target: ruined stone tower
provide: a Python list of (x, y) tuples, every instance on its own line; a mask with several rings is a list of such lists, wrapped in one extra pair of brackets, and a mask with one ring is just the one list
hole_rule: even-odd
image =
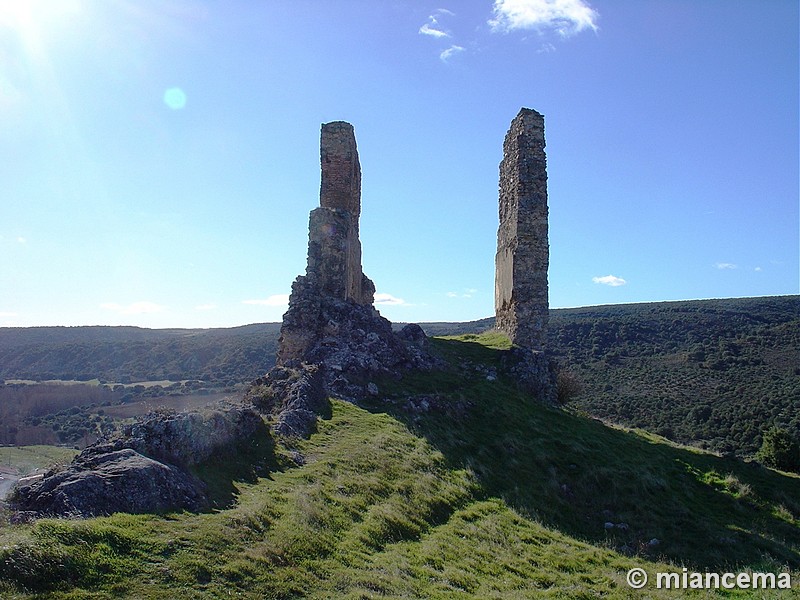
[(345, 121), (322, 124), (320, 152), (321, 170), (320, 207), (310, 213), (307, 277), (326, 295), (363, 304), (373, 304), (374, 287), (371, 281), (363, 275), (361, 263), (361, 246), (359, 236), (359, 223), (361, 200), (361, 173), (353, 126)]
[(320, 206), (311, 211), (309, 219), (309, 240), (306, 273), (296, 279), (292, 286), (288, 310), (284, 315), (276, 364), (283, 365), (319, 358), (318, 346), (341, 329), (341, 323), (331, 314), (342, 311), (349, 312), (348, 306), (360, 309), (359, 315), (363, 320), (361, 333), (378, 327), (391, 333), (391, 325), (377, 313), (373, 306), (375, 285), (362, 271), (359, 220), (361, 209), (361, 172), (353, 125), (346, 122), (338, 121), (321, 125), (320, 158), (321, 169)]
[(549, 308), (548, 291), (548, 273), (549, 259), (547, 181), (543, 115), (523, 107), (511, 124), (504, 141), (504, 155), (500, 165), (499, 194), (499, 221), (495, 284), (496, 327), (507, 334), (515, 345), (529, 350), (544, 351)]

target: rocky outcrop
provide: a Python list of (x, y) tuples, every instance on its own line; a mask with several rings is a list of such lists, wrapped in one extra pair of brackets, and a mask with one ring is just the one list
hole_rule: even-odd
[(215, 455), (234, 448), (244, 440), (249, 439), (264, 427), (264, 422), (258, 413), (251, 408), (229, 404), (213, 409), (170, 414), (154, 414), (128, 427), (120, 437), (107, 445), (114, 447), (131, 448), (142, 454), (163, 462), (184, 467), (188, 467), (203, 463)]
[(325, 412), (328, 404), (322, 369), (316, 365), (303, 364), (299, 368), (285, 367), (275, 367), (264, 376), (254, 381), (246, 396), (257, 408), (275, 419), (274, 429), (279, 435), (291, 437), (307, 437), (316, 430), (317, 415)]
[(41, 516), (59, 516), (82, 517), (111, 514), (116, 512), (145, 513), (185, 510), (198, 511), (208, 506), (203, 484), (178, 467), (163, 463), (143, 455), (130, 448), (108, 451), (101, 449), (84, 451), (64, 470), (48, 474), (40, 480), (18, 486), (12, 495), (12, 505), (16, 510)]
[(313, 430), (313, 417), (319, 410), (318, 393), (305, 393), (310, 389), (318, 390), (317, 383), (310, 387), (301, 382), (319, 381), (325, 398), (329, 395), (353, 401), (376, 393), (375, 377), (395, 375), (412, 368), (427, 369), (436, 364), (427, 351), (427, 339), (419, 326), (408, 326), (398, 334), (393, 333), (391, 323), (380, 315), (373, 305), (375, 286), (362, 270), (359, 220), (361, 209), (361, 172), (353, 129), (349, 123), (334, 122), (323, 125), (321, 131), (321, 170), (320, 207), (313, 210), (310, 215), (308, 257), (305, 275), (298, 277), (293, 284), (288, 309), (283, 318), (275, 369), (255, 382), (248, 396), (257, 405), (276, 418), (275, 431), (285, 435), (306, 435)]
[(197, 511), (209, 506), (204, 484), (189, 473), (188, 468), (237, 449), (265, 429), (264, 421), (255, 410), (243, 406), (221, 405), (218, 409), (174, 414), (153, 413), (127, 428), (115, 438), (99, 442), (83, 450), (67, 467), (50, 471), (41, 478), (21, 482), (12, 493), (9, 503), (15, 511), (36, 516), (87, 516), (109, 514), (117, 512), (144, 513), (184, 510)]

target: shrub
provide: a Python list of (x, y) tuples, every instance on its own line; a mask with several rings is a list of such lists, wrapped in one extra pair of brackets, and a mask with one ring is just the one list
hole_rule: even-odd
[(772, 427), (763, 435), (763, 439), (761, 447), (756, 455), (757, 460), (770, 467), (793, 472), (800, 473), (800, 444), (787, 430), (777, 427)]
[(583, 389), (582, 383), (574, 373), (568, 370), (563, 369), (558, 372), (556, 381), (557, 387), (557, 401), (562, 405), (566, 404), (582, 393)]

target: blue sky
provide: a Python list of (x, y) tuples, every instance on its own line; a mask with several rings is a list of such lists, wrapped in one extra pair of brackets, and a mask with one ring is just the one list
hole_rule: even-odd
[(212, 327), (280, 320), (292, 280), (305, 269), (308, 214), (319, 202), (319, 124), (344, 119), (355, 126), (363, 176), (361, 228), (364, 270), (376, 282), (381, 313), (394, 321), (469, 320), (492, 315), (498, 174), (504, 134), (521, 106), (545, 114), (549, 182), (551, 307), (798, 293), (798, 3), (793, 0), (533, 0), (407, 1), (0, 0), (0, 326), (128, 324), (149, 327)]

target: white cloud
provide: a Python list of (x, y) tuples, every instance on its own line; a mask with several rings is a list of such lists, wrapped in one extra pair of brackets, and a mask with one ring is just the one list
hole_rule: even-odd
[(204, 311), (213, 310), (217, 308), (218, 308), (216, 304), (210, 303), (205, 304), (199, 305), (195, 307), (195, 310), (200, 311)]
[(597, 277), (593, 277), (592, 280), (594, 283), (606, 285), (613, 287), (617, 287), (622, 286), (627, 284), (627, 281), (625, 279), (611, 275), (607, 275), (605, 276)]
[(757, 272), (759, 272), (763, 271), (762, 267), (758, 266), (753, 269)]
[(13, 312), (0, 312), (0, 318), (10, 318), (17, 317), (19, 313)]
[(454, 54), (459, 53), (466, 49), (462, 47), (457, 45), (451, 45), (450, 47), (441, 52), (440, 57), (441, 61), (447, 62)]
[(430, 36), (438, 38), (450, 37), (450, 34), (443, 30), (437, 28), (433, 25), (429, 23), (424, 23), (420, 28), (418, 32), (421, 34)]
[(374, 298), (374, 304), (391, 305), (408, 305), (408, 303), (404, 300), (387, 293), (375, 293)]
[(729, 263), (719, 262), (712, 265), (716, 268), (722, 270), (732, 270), (738, 268), (737, 264)]
[(16, 239), (17, 242), (21, 244), (26, 244), (28, 239), (22, 236), (18, 236)]
[(432, 14), (428, 16), (428, 21), (420, 27), (417, 33), (437, 38), (442, 38), (451, 37), (451, 34), (447, 31), (441, 28), (439, 24), (439, 17), (443, 15), (451, 16), (455, 16), (455, 14), (447, 9), (439, 8)]
[(488, 22), (493, 31), (507, 32), (519, 29), (529, 29), (541, 31), (552, 30), (564, 37), (574, 35), (586, 29), (597, 30), (596, 20), (599, 14), (583, 0), (495, 0), (493, 11), (494, 16)]
[(113, 311), (123, 315), (128, 315), (149, 314), (161, 312), (165, 310), (165, 307), (149, 301), (140, 301), (125, 305), (121, 305), (117, 303), (104, 303), (100, 305), (101, 308)]
[(265, 299), (245, 300), (241, 303), (251, 305), (276, 306), (284, 306), (288, 305), (289, 299), (289, 294), (278, 294), (276, 295), (271, 295)]
[(471, 298), (478, 290), (474, 288), (470, 288), (463, 290), (463, 292), (455, 292), (451, 291), (446, 293), (446, 296), (450, 298)]

